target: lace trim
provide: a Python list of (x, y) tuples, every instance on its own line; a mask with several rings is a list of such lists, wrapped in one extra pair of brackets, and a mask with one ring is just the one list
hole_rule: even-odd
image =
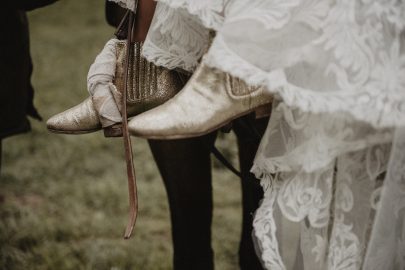
[(203, 27), (196, 16), (189, 15), (185, 9), (177, 9), (171, 8), (165, 4), (159, 2), (157, 5), (151, 27), (143, 47), (143, 56), (149, 61), (161, 66), (171, 69), (177, 68), (181, 68), (187, 71), (192, 72), (198, 64), (198, 61), (207, 50), (209, 41), (209, 30)]
[(197, 0), (158, 0), (158, 1), (167, 5), (172, 8), (176, 9), (181, 8), (186, 10), (189, 14), (197, 16), (201, 21), (201, 22), (205, 27), (210, 29), (219, 30), (220, 26), (222, 26), (224, 20), (223, 11), (225, 4), (225, 0), (203, 0), (205, 1)]
[(405, 269), (405, 165), (405, 128), (398, 128), (396, 132), (391, 155), (385, 180), (380, 196), (381, 198), (378, 204), (376, 216), (370, 240), (370, 244), (368, 247), (363, 268), (372, 270), (385, 269)]
[(326, 168), (336, 157), (347, 152), (358, 151), (374, 145), (382, 144), (390, 142), (393, 137), (393, 129), (387, 129), (376, 130), (366, 123), (359, 123), (350, 115), (346, 113), (341, 113), (337, 115), (321, 114), (314, 114), (289, 108), (283, 103), (279, 103), (276, 101), (273, 105), (272, 115), (266, 132), (262, 139), (261, 146), (255, 158), (255, 168), (259, 167), (269, 173), (288, 172), (300, 171), (305, 173), (309, 173)]
[(271, 175), (264, 175), (263, 173), (261, 183), (265, 191), (263, 200), (260, 206), (256, 212), (253, 224), (255, 237), (259, 240), (258, 242), (262, 260), (266, 269), (282, 270), (286, 269), (281, 257), (279, 249), (278, 240), (276, 236), (276, 227), (274, 215), (274, 208), (276, 197), (277, 199), (278, 188), (270, 184), (274, 181)]
[[(324, 264), (328, 264), (328, 269), (337, 269), (344, 264), (350, 269), (359, 269), (361, 265), (365, 246), (368, 240), (366, 232), (372, 217), (372, 208), (369, 200), (373, 198), (374, 191), (378, 189), (375, 184), (378, 176), (385, 171), (391, 145), (380, 145), (355, 152), (342, 155), (337, 158), (338, 163), (338, 173), (334, 174), (334, 163), (326, 169), (309, 175), (301, 172), (289, 174), (277, 174), (275, 178), (265, 170), (256, 165), (253, 169), (256, 176), (262, 179), (261, 183), (265, 192), (265, 197), (255, 216), (254, 225), (256, 238), (258, 236), (263, 261), (267, 269), (285, 269), (283, 262), (283, 256), (278, 252), (280, 239), (276, 232), (277, 228), (276, 221), (281, 216), (275, 216), (275, 210), (280, 208), (282, 216), (293, 222), (302, 222), (301, 235), (301, 241), (309, 242), (312, 238), (314, 246), (311, 251), (301, 250), (306, 254), (305, 269), (325, 269)], [(332, 230), (331, 235), (324, 238), (318, 233), (327, 230), (329, 225)], [(394, 209), (402, 209), (405, 201), (397, 201), (401, 206)], [(332, 176), (336, 179), (334, 186), (332, 182)], [(316, 256), (316, 260), (311, 260), (312, 256)], [(304, 246), (305, 250), (311, 246)], [(332, 205), (332, 196), (335, 200)], [(329, 217), (331, 212), (333, 219)]]
[(180, 68), (186, 70), (184, 71), (193, 72), (198, 65), (198, 61), (193, 59), (190, 55), (181, 55), (178, 53), (171, 53), (170, 51), (163, 49), (155, 44), (149, 39), (147, 39), (144, 44), (142, 50), (142, 56), (146, 58), (148, 61), (153, 63), (158, 66), (162, 66), (169, 69), (173, 69)]
[[(272, 174), (280, 172), (291, 172), (299, 170), (303, 172), (308, 173), (324, 168), (334, 160), (336, 156), (346, 151), (356, 151), (366, 148), (368, 142), (373, 145), (390, 142), (392, 139), (392, 132), (387, 132), (382, 134), (378, 134), (373, 138), (373, 142), (358, 141), (358, 146), (356, 141), (348, 143), (344, 146), (339, 147), (338, 145), (333, 146), (329, 145), (324, 141), (323, 142), (326, 146), (323, 153), (318, 156), (318, 153), (314, 153), (301, 151), (303, 149), (308, 149), (316, 147), (320, 142), (309, 143), (301, 146), (297, 150), (279, 157), (275, 157), (269, 158), (260, 153), (257, 154), (254, 165), (251, 170), (254, 174), (258, 168)], [(332, 154), (329, 156), (326, 154), (328, 153)], [(309, 160), (308, 157), (312, 157)]]
[[(361, 89), (358, 91), (339, 91), (323, 93), (299, 87), (288, 82), (286, 74), (284, 69), (274, 71), (267, 73), (243, 59), (228, 48), (224, 40), (218, 35), (215, 40), (204, 60), (206, 64), (220, 69), (246, 81), (249, 85), (264, 85), (272, 93), (280, 96), (283, 101), (289, 106), (293, 108), (298, 108), (304, 112), (323, 113), (338, 113), (343, 111), (349, 113), (356, 119), (360, 121), (365, 121), (378, 128), (405, 126), (405, 97), (401, 94), (396, 95), (387, 93), (376, 88), (372, 89)], [(381, 106), (380, 101), (385, 100), (388, 104)]]
[(134, 11), (135, 7), (135, 0), (109, 0), (109, 1), (117, 3), (119, 5), (124, 8), (129, 9), (133, 11)]

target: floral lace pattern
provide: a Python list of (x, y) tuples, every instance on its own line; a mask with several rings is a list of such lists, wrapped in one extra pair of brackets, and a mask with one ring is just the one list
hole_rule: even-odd
[[(401, 4), (403, 13), (398, 11), (397, 1), (385, 1), (387, 11), (381, 11), (375, 3), (380, 1), (337, 1), (335, 5), (330, 1), (301, 0), (303, 1), (266, 1), (260, 8), (260, 12), (267, 14), (259, 17), (253, 4), (248, 3), (242, 8), (244, 17), (238, 13), (226, 21), (208, 54), (208, 63), (244, 79), (251, 84), (267, 85), (269, 90), (279, 95), (288, 106), (297, 107), (304, 111), (319, 112), (332, 112), (345, 111), (351, 113), (356, 119), (368, 122), (375, 126), (387, 126), (405, 125), (405, 94), (402, 90), (405, 86), (405, 79), (401, 74), (405, 73), (404, 34), (402, 26), (405, 22), (405, 10)], [(261, 21), (257, 35), (245, 38), (237, 31), (229, 31), (229, 29), (238, 27), (243, 23), (248, 23), (248, 19)], [(264, 23), (281, 18), (278, 24)], [(285, 82), (280, 86), (274, 84), (275, 80)], [(255, 40), (255, 45), (248, 45), (251, 39)], [(386, 13), (392, 14), (388, 19), (383, 15)], [(242, 27), (241, 31), (247, 30)]]
[(405, 177), (405, 128), (399, 128), (396, 132), (386, 178), (385, 183), (382, 189), (379, 202), (377, 207), (378, 211), (374, 222), (373, 231), (364, 264), (364, 269), (376, 270), (379, 269), (405, 269)]
[(143, 54), (145, 58), (159, 66), (164, 66), (170, 69), (179, 68), (189, 71), (193, 71), (198, 64), (198, 61), (208, 48), (209, 42), (209, 30), (203, 26), (197, 16), (191, 15), (185, 9), (177, 8), (179, 9), (172, 8), (163, 3), (158, 3), (156, 8), (155, 13), (150, 30), (143, 46)]
[[(204, 62), (244, 80), (251, 85), (265, 86), (276, 98), (270, 123), (262, 141), (252, 170), (261, 181), (265, 192), (265, 197), (255, 216), (254, 227), (263, 265), (268, 269), (405, 269), (405, 214), (404, 187), (405, 149), (403, 128), (405, 124), (405, 26), (405, 4), (402, 0), (160, 0), (143, 50), (144, 57), (158, 65), (192, 71), (205, 53)], [(287, 252), (289, 243), (282, 240), (292, 237), (284, 232), (282, 219), (292, 223), (299, 239), (297, 257)], [(217, 34), (209, 48), (210, 29), (216, 30)], [(384, 175), (389, 159), (390, 164), (384, 181)]]
[(160, 3), (164, 3), (174, 9), (183, 9), (187, 10), (188, 14), (196, 15), (203, 25), (207, 28), (218, 30), (223, 23), (224, 18), (223, 14), (225, 5), (230, 0), (208, 0), (204, 1), (196, 0), (160, 0)]
[(161, 0), (158, 5), (156, 14), (144, 50), (144, 55), (150, 60), (170, 68), (180, 67), (189, 70), (193, 69), (208, 47), (208, 28), (219, 30), (206, 58), (207, 63), (243, 79), (252, 85), (266, 85), (269, 90), (280, 96), (288, 106), (299, 108), (304, 111), (319, 112), (334, 112), (345, 111), (351, 114), (358, 120), (368, 122), (375, 126), (391, 127), (398, 125), (405, 125), (405, 94), (402, 90), (405, 86), (405, 79), (402, 75), (405, 71), (404, 41), (405, 9), (402, 1), (350, 0), (331, 1), (307, 0), (270, 1), (258, 0), (251, 1), (243, 0), (228, 1), (222, 0), (201, 1), (195, 0)]
[[(392, 139), (392, 130), (376, 129), (369, 125), (361, 125), (347, 115), (335, 116), (303, 113), (290, 109), (282, 103), (274, 106), (270, 122), (257, 156), (253, 170), (262, 181), (263, 186), (272, 188), (265, 189), (267, 193), (256, 215), (255, 228), (257, 238), (265, 242), (272, 242), (272, 250), (282, 242), (283, 237), (276, 238), (276, 218), (273, 213), (278, 208), (283, 217), (293, 222), (302, 223), (301, 235), (303, 263), (306, 269), (361, 269), (368, 240), (368, 232), (374, 216), (373, 204), (380, 190), (377, 180), (386, 169), (390, 150), (389, 143)], [(273, 262), (280, 260), (286, 262), (286, 258), (274, 252), (269, 253), (264, 248), (261, 255), (268, 254), (262, 259), (274, 268)], [(323, 116), (330, 121), (330, 126), (321, 120)], [(263, 228), (268, 229), (267, 233), (263, 233)], [(318, 146), (312, 141), (313, 137)], [(276, 174), (275, 178), (269, 177)]]
[(149, 61), (153, 62), (157, 65), (164, 66), (170, 69), (179, 68), (189, 71), (193, 71), (198, 64), (198, 62), (207, 50), (210, 42), (210, 29), (218, 29), (223, 23), (224, 18), (223, 13), (227, 0), (211, 0), (207, 1), (193, 0), (161, 0), (157, 5), (151, 27), (143, 47), (143, 54)]

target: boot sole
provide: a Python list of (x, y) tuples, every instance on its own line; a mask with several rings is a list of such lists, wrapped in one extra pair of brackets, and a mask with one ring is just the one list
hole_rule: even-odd
[(49, 128), (47, 128), (48, 130), (49, 131), (56, 134), (61, 134), (74, 135), (78, 135), (92, 133), (101, 130), (101, 128), (92, 129), (88, 130), (68, 131), (62, 130), (57, 130)]
[(194, 133), (188, 134), (180, 134), (164, 136), (162, 135), (141, 135), (135, 134), (130, 130), (131, 135), (141, 138), (155, 140), (172, 140), (185, 139), (203, 136), (214, 131), (218, 130), (223, 127), (227, 125), (234, 120), (241, 117), (246, 115), (255, 111), (259, 108), (263, 106), (266, 106), (272, 103), (268, 103), (256, 107), (254, 108), (244, 112), (236, 115), (222, 123), (219, 124), (205, 131), (201, 132)]

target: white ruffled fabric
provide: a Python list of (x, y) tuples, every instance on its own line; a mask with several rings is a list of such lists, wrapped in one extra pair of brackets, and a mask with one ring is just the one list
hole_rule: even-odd
[[(261, 180), (266, 195), (256, 214), (254, 225), (261, 258), (266, 269), (405, 269), (405, 50), (405, 2), (401, 0), (160, 0), (143, 51), (144, 56), (151, 61), (169, 68), (181, 68), (192, 71), (208, 48), (210, 28), (218, 32), (204, 60), (208, 64), (243, 79), (250, 84), (266, 86), (278, 101), (274, 104), (271, 119), (257, 155), (253, 171)], [(121, 0), (130, 6), (131, 0)]]
[[(201, 14), (204, 9), (198, 9), (199, 6), (209, 5), (212, 1), (201, 1), (195, 0), (198, 6), (189, 10), (183, 7), (188, 1), (176, 1), (173, 8), (169, 7), (167, 1), (163, 1), (158, 3), (155, 11), (155, 15), (147, 37), (143, 46), (143, 54), (145, 58), (157, 65), (164, 66), (170, 69), (179, 68), (192, 72), (198, 64), (199, 60), (208, 49), (209, 43), (209, 29), (203, 26), (205, 21), (209, 27), (215, 24), (220, 24), (221, 18), (218, 14), (210, 21), (207, 14)], [(203, 18), (207, 18), (204, 22), (195, 14), (200, 14)]]
[[(344, 1), (294, 0), (211, 0), (207, 1), (191, 0), (161, 0), (158, 4), (155, 16), (144, 47), (144, 55), (151, 61), (169, 68), (181, 67), (188, 70), (195, 68), (208, 45), (209, 28), (219, 30), (205, 60), (211, 65), (217, 67), (245, 80), (253, 85), (268, 85), (270, 91), (280, 96), (288, 106), (297, 107), (304, 111), (321, 112), (347, 111), (359, 120), (368, 122), (375, 126), (388, 126), (405, 125), (405, 101), (400, 90), (405, 84), (405, 79), (402, 75), (405, 62), (402, 30), (404, 23), (404, 5), (402, 1), (392, 0), (381, 1), (373, 0)], [(283, 84), (277, 89), (273, 89), (275, 79), (279, 82), (275, 85)]]
[(117, 3), (119, 5), (124, 8), (129, 9), (133, 11), (134, 11), (135, 7), (135, 2), (136, 4), (135, 0), (109, 0), (109, 1)]
[(121, 103), (115, 99), (113, 93), (117, 96), (118, 91), (113, 83), (117, 59), (116, 50), (116, 43), (120, 40), (116, 39), (111, 39), (106, 44), (91, 66), (88, 73), (87, 82), (88, 90), (96, 110), (97, 110), (102, 127), (107, 127), (113, 125), (113, 124), (122, 122), (121, 114), (118, 105), (116, 105)]

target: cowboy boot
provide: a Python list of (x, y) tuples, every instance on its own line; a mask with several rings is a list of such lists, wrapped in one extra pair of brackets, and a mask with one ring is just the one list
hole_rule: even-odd
[[(121, 43), (107, 43), (106, 47), (113, 46), (116, 48), (116, 53), (112, 54), (110, 50), (104, 50), (111, 61), (115, 66), (116, 74), (111, 67), (104, 68), (104, 74), (99, 75), (101, 70), (97, 65), (97, 59), (90, 69), (88, 79), (88, 87), (92, 96), (76, 106), (52, 117), (47, 122), (47, 127), (49, 131), (62, 134), (81, 134), (94, 132), (103, 128), (104, 132), (107, 137), (113, 137), (121, 135), (122, 92), (125, 87), (124, 79), (125, 49), (125, 44)], [(178, 70), (170, 70), (147, 61), (141, 54), (142, 46), (142, 42), (135, 42), (133, 46), (133, 55), (128, 76), (129, 76), (131, 84), (127, 92), (127, 111), (129, 118), (164, 103), (168, 99), (172, 97), (182, 89), (189, 77), (189, 75)], [(105, 61), (99, 61), (105, 66)]]
[(262, 87), (249, 87), (241, 80), (233, 77), (228, 74), (217, 69), (207, 66), (203, 61), (184, 88), (174, 97), (164, 104), (135, 117), (129, 122), (129, 130), (132, 135), (150, 139), (176, 139), (194, 137), (203, 135), (213, 131), (225, 125), (235, 119), (254, 111), (264, 105), (268, 105), (272, 100), (272, 95)]
[(79, 104), (74, 107), (69, 109), (50, 118), (47, 122), (47, 126), (48, 130), (55, 133), (68, 134), (82, 134), (94, 132), (101, 129), (101, 125), (99, 120), (99, 116), (93, 105), (91, 98), (89, 97)]

